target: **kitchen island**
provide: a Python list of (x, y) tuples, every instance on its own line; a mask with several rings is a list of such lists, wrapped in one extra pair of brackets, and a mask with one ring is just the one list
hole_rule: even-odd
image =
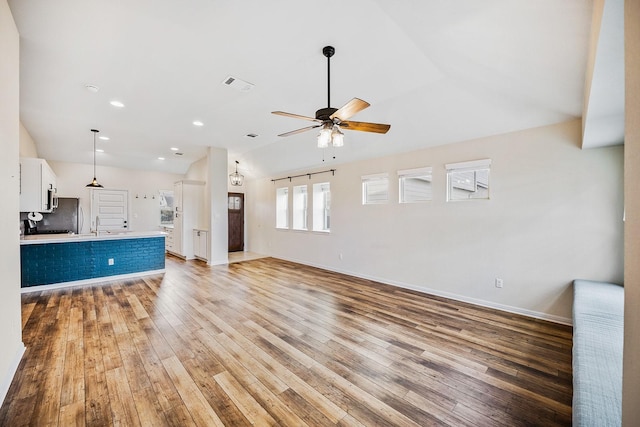
[(106, 277), (120, 278), (165, 272), (165, 233), (158, 231), (156, 232), (130, 232), (90, 234), (65, 234), (25, 236), (21, 241), (21, 287), (25, 288), (57, 285), (64, 286), (96, 282)]

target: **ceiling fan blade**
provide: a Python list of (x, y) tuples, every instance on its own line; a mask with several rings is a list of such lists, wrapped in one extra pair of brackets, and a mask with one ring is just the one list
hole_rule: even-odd
[(348, 119), (360, 111), (370, 106), (370, 104), (358, 98), (353, 98), (330, 116), (330, 120), (336, 118), (343, 121)]
[(340, 127), (343, 127), (344, 129), (351, 130), (370, 132), (385, 134), (390, 129), (390, 125), (386, 124), (373, 123), (363, 122), (346, 121), (340, 123)]
[(287, 117), (295, 118), (313, 121), (319, 122), (320, 120), (311, 117), (299, 115), (296, 114), (279, 111), (273, 111), (272, 114), (279, 115)]
[(295, 130), (291, 131), (279, 135), (277, 136), (284, 137), (294, 135), (300, 133), (316, 128), (320, 127), (322, 125), (312, 125), (314, 126), (310, 126)]

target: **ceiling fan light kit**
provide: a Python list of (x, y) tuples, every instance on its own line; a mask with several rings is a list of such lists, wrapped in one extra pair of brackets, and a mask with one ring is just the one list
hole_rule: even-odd
[(272, 114), (312, 121), (317, 123), (316, 124), (278, 135), (282, 137), (289, 136), (307, 131), (316, 128), (321, 128), (317, 138), (317, 144), (318, 148), (327, 148), (330, 144), (334, 147), (342, 147), (344, 144), (344, 135), (340, 128), (341, 125), (344, 129), (385, 134), (390, 129), (390, 125), (386, 124), (348, 121), (348, 119), (360, 111), (370, 106), (370, 104), (358, 98), (354, 98), (338, 109), (330, 107), (330, 59), (335, 53), (335, 48), (331, 46), (325, 46), (322, 51), (327, 60), (327, 107), (316, 111), (315, 118), (279, 111), (273, 111)]

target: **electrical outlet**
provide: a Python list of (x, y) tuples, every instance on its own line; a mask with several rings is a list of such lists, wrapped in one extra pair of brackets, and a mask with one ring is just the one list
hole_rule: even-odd
[(339, 260), (343, 260), (343, 254), (341, 253), (339, 253)]
[(109, 258), (108, 261), (108, 265), (110, 266), (114, 265), (114, 260), (113, 258)]
[(496, 278), (495, 281), (495, 286), (498, 288), (503, 288), (503, 279), (499, 278)]

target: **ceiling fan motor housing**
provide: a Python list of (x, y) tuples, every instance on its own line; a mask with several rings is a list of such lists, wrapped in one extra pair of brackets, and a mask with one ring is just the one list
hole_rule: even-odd
[(326, 107), (328, 108), (322, 108), (316, 111), (316, 119), (324, 121), (331, 120), (330, 117), (333, 113), (335, 113), (338, 109), (330, 107)]

